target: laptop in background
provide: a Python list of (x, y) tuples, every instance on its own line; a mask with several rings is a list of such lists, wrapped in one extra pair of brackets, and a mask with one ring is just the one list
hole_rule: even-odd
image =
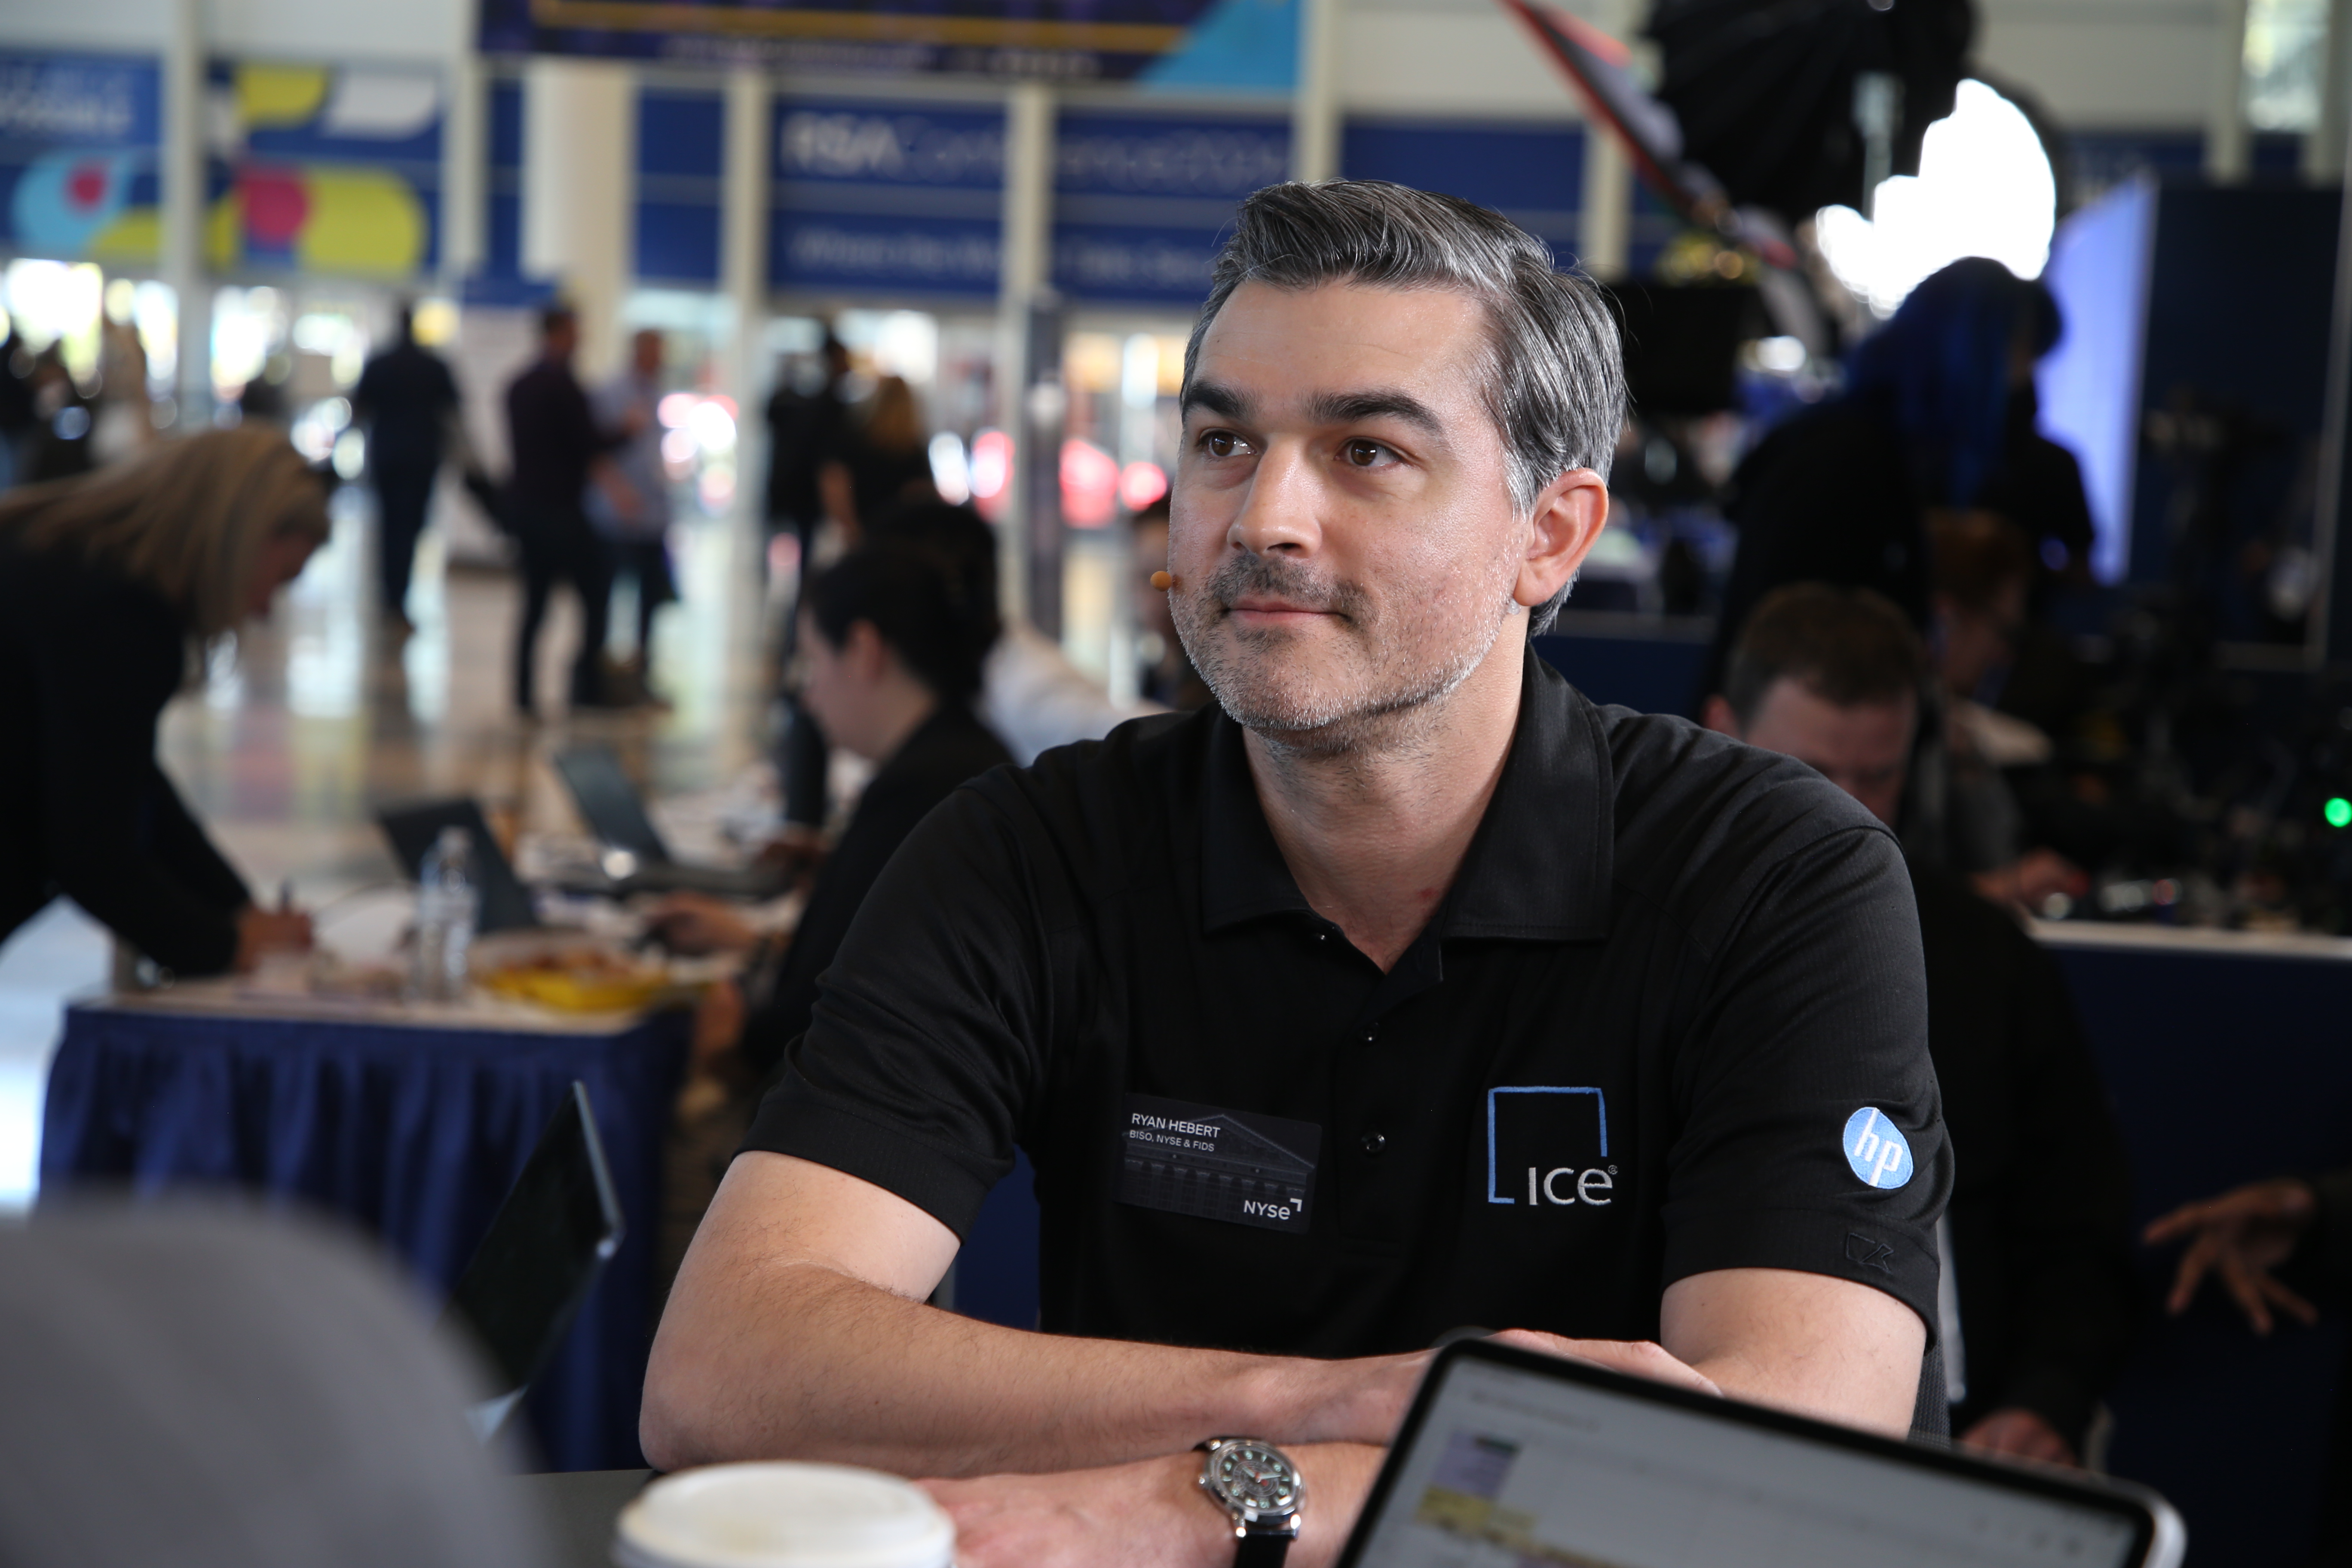
[(488, 1442), (550, 1362), (583, 1303), (620, 1245), (625, 1230), (623, 1216), (584, 1084), (574, 1080), (451, 1292), (441, 1324), (466, 1332), (487, 1356), (499, 1393), (468, 1412), (478, 1436)]
[(612, 890), (617, 893), (688, 891), (750, 899), (770, 898), (782, 890), (784, 879), (779, 873), (764, 868), (729, 868), (679, 861), (673, 858), (650, 818), (641, 796), (611, 751), (588, 747), (557, 754), (553, 763), (592, 833), (608, 848), (627, 856), (627, 870), (615, 869)]
[(530, 892), (520, 880), (488, 826), (478, 803), (467, 796), (380, 811), (376, 817), (405, 877), (414, 882), (419, 879), (423, 863), (446, 826), (465, 827), (471, 838), (476, 879), (480, 894), (476, 930), (480, 933), (539, 928), (540, 924)]
[(1486, 1563), (1617, 1568), (2174, 1568), (2186, 1545), (2179, 1517), (2151, 1492), (2042, 1468), (2001, 1464), (1941, 1447), (1894, 1440), (1476, 1340), (1452, 1344), (1433, 1361), (1339, 1561), (1339, 1568), (1445, 1568)]

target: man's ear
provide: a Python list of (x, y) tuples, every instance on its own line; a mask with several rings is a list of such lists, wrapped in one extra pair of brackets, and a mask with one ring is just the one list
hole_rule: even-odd
[(1736, 711), (1722, 694), (1713, 694), (1706, 699), (1702, 709), (1701, 722), (1707, 730), (1737, 739), (1744, 739), (1743, 727), (1739, 722)]
[(1559, 476), (1539, 493), (1532, 511), (1528, 544), (1513, 593), (1514, 601), (1530, 610), (1548, 603), (1570, 581), (1600, 536), (1608, 518), (1609, 496), (1606, 483), (1595, 470), (1577, 468)]

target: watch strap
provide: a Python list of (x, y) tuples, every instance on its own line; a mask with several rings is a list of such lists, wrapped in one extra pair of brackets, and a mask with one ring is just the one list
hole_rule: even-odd
[(1286, 1531), (1279, 1532), (1244, 1533), (1240, 1537), (1234, 1560), (1234, 1568), (1280, 1568), (1295, 1538), (1293, 1532)]

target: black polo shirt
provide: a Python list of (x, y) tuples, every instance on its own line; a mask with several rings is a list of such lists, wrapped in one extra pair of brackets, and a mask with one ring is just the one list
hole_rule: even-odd
[(1899, 849), (1873, 817), (1805, 766), (1668, 718), (1594, 707), (1530, 654), (1512, 752), (1454, 888), (1423, 933), (1385, 975), (1303, 900), (1258, 805), (1239, 728), (1219, 710), (1139, 721), (960, 789), (907, 840), (851, 925), (804, 1036), (745, 1144), (823, 1163), (896, 1193), (962, 1234), (1021, 1145), (1039, 1173), (1043, 1327), (1069, 1333), (1334, 1356), (1407, 1350), (1465, 1322), (1613, 1339), (1655, 1337), (1664, 1288), (1711, 1269), (1762, 1266), (1848, 1278), (1889, 1291), (1934, 1324), (1937, 1270), (1933, 1232), (1952, 1181), (1927, 1036), (1918, 928)]

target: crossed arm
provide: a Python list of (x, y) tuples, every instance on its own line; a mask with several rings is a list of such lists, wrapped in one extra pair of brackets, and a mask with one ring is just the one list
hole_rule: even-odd
[[(1193, 1491), (1194, 1444), (1211, 1436), (1245, 1434), (1282, 1442), (1298, 1462), (1314, 1499), (1293, 1563), (1316, 1568), (1336, 1556), (1429, 1353), (1321, 1361), (1039, 1335), (965, 1320), (922, 1305), (958, 1250), (955, 1235), (917, 1207), (866, 1182), (788, 1156), (751, 1152), (736, 1159), (687, 1258), (652, 1351), (641, 1431), (647, 1458), (664, 1468), (750, 1457), (819, 1458), (941, 1479), (931, 1487), (959, 1520), (961, 1563), (982, 1565), (1126, 1562), (1204, 1568), (1231, 1560), (1231, 1534)], [(1746, 1268), (1697, 1276), (1671, 1286), (1663, 1301), (1662, 1347), (1514, 1332), (1518, 1342), (1650, 1376), (1900, 1435), (1912, 1411), (1925, 1330), (1910, 1309), (1865, 1286), (1801, 1273)]]

